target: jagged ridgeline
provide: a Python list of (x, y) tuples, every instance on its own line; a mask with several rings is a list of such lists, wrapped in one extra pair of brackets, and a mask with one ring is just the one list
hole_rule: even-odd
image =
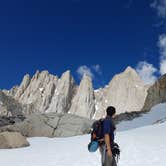
[[(19, 86), (15, 86), (10, 90), (6, 90), (0, 91), (0, 114), (6, 116), (13, 116), (21, 114), (28, 115), (34, 113), (47, 113), (51, 112), (56, 113), (67, 113), (76, 115), (90, 119), (97, 119), (105, 116), (105, 110), (107, 106), (112, 105), (117, 108), (117, 114), (128, 112), (136, 112), (141, 111), (143, 107), (150, 109), (152, 105), (148, 104), (149, 100), (149, 96), (148, 92), (151, 94), (153, 90), (148, 90), (150, 86), (144, 84), (140, 78), (137, 72), (131, 67), (127, 67), (125, 71), (119, 74), (115, 75), (109, 84), (102, 88), (95, 90), (93, 88), (91, 77), (84, 75), (79, 85), (76, 84), (70, 72), (71, 71), (67, 71), (59, 78), (55, 75), (49, 74), (49, 71), (36, 72), (32, 79), (27, 73), (24, 77), (23, 80)], [(155, 87), (159, 85), (157, 84)], [(152, 98), (152, 94), (150, 98)]]

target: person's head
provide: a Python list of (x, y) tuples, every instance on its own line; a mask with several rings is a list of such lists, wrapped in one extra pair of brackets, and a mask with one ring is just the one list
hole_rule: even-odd
[(107, 116), (111, 116), (110, 117), (114, 118), (115, 114), (116, 114), (116, 110), (115, 107), (111, 106), (109, 106), (109, 108), (108, 106), (106, 110)]

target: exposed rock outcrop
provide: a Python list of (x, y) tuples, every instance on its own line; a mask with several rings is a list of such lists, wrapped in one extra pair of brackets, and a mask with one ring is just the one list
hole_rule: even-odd
[(11, 87), (13, 88), (9, 90), (5, 90), (5, 89), (1, 91), (5, 94), (5, 95), (13, 97), (13, 95), (14, 97), (16, 93), (19, 87), (20, 86), (13, 86), (15, 87)]
[(63, 74), (59, 80), (57, 76), (56, 76), (49, 74), (48, 71), (44, 71), (40, 72), (38, 70), (32, 78), (27, 74), (24, 77), (22, 83), (9, 91), (4, 91), (5, 94), (12, 97), (17, 101), (22, 104), (23, 107), (22, 112), (27, 115), (30, 114), (39, 112), (43, 113), (44, 112), (57, 112), (62, 113), (67, 112), (70, 108), (72, 99), (75, 94), (77, 87), (73, 78), (70, 73), (70, 71), (67, 71)]
[(56, 88), (50, 104), (48, 110), (47, 108), (47, 112), (51, 112), (64, 113), (68, 112), (71, 106), (71, 102), (74, 95), (75, 95), (76, 89), (76, 85), (74, 80), (70, 73), (70, 71), (66, 71), (61, 77), (58, 81), (57, 86)]
[(2, 127), (8, 125), (13, 125), (13, 124), (21, 122), (25, 120), (25, 117), (21, 115), (17, 115), (19, 116), (8, 116), (10, 117), (6, 116), (0, 116), (0, 127)]
[(29, 144), (25, 137), (20, 134), (21, 133), (15, 132), (6, 132), (8, 131), (0, 133), (0, 149), (4, 149), (15, 148), (25, 147), (29, 146)]
[[(126, 112), (136, 112), (141, 110), (144, 104), (147, 94), (147, 90), (150, 86), (145, 85), (138, 75), (136, 71), (129, 66), (124, 72), (114, 76), (113, 78), (107, 86), (94, 91), (91, 78), (85, 74), (83, 77), (79, 86), (76, 85), (74, 80), (69, 70), (62, 74), (61, 78), (58, 79), (58, 77), (48, 73), (48, 71), (36, 72), (32, 79), (28, 74), (24, 76), (23, 80), (20, 86), (16, 86), (9, 91), (3, 90), (3, 94), (17, 103), (20, 109), (17, 109), (17, 113), (21, 112), (26, 115), (34, 113), (43, 113), (47, 112), (64, 113), (69, 113), (84, 117), (91, 119), (97, 119), (105, 116), (105, 110), (107, 106), (111, 105), (115, 106), (117, 110), (117, 115)], [(1, 103), (1, 114), (4, 115), (8, 112), (4, 109)], [(15, 109), (12, 110), (14, 117), (15, 115)]]
[(34, 112), (43, 112), (47, 110), (45, 109), (48, 109), (50, 103), (57, 84), (58, 79), (57, 76), (52, 75), (47, 72), (49, 71), (43, 71), (41, 72), (37, 71), (30, 81), (30, 79), (29, 75), (26, 75), (23, 80), (21, 84), (14, 97), (16, 99), (21, 103), (25, 105), (31, 105), (31, 107), (37, 111)]
[(21, 96), (25, 91), (30, 83), (31, 79), (29, 74), (26, 74), (23, 79), (21, 84), (19, 88), (17, 88), (15, 92), (13, 92), (14, 95), (16, 99), (19, 99)]
[(108, 89), (108, 86), (105, 86), (105, 88), (101, 88), (97, 90), (94, 91), (95, 97), (95, 114), (93, 115), (93, 119), (99, 119), (105, 117), (106, 113), (105, 115), (105, 111), (107, 107), (106, 106), (106, 102), (107, 104), (108, 100), (106, 100), (106, 96), (108, 92), (107, 93)]
[(119, 114), (127, 112), (136, 112), (141, 110), (144, 104), (147, 94), (147, 90), (148, 88), (143, 82), (140, 78), (136, 71), (130, 67), (127, 67), (125, 71), (124, 72), (114, 76), (109, 85), (105, 87), (106, 88), (100, 90), (95, 93), (96, 99), (96, 106), (98, 110), (96, 112), (94, 116), (95, 119), (100, 118), (105, 115), (105, 111), (108, 105), (116, 106), (117, 114)]
[(77, 93), (74, 98), (72, 102), (71, 109), (70, 107), (69, 113), (77, 115), (83, 117), (89, 118), (91, 119), (95, 112), (95, 103), (94, 92), (91, 78), (85, 74), (83, 77), (79, 87), (77, 91)]
[(22, 111), (23, 109), (22, 105), (16, 100), (10, 96), (7, 96), (4, 92), (0, 91), (0, 116), (10, 116), (15, 115), (13, 116), (22, 115)]
[(142, 110), (144, 111), (148, 111), (154, 106), (160, 103), (166, 102), (166, 74), (164, 75), (155, 82), (154, 85), (151, 86), (148, 90), (148, 94), (146, 98), (144, 106)]
[(30, 116), (25, 120), (23, 122), (17, 123), (13, 125), (2, 127), (0, 128), (0, 132), (7, 131), (15, 131), (19, 132), (23, 135), (29, 137), (37, 137), (41, 136), (48, 137), (66, 137), (80, 135), (89, 133), (92, 123), (92, 121), (88, 120), (89, 119), (79, 117), (74, 115), (68, 114), (63, 114), (49, 113), (47, 114), (34, 114)]

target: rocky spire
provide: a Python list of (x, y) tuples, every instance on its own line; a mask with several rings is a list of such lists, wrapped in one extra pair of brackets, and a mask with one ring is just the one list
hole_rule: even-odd
[(69, 113), (78, 115), (83, 117), (92, 118), (93, 115), (95, 111), (95, 106), (94, 93), (93, 89), (92, 82), (91, 78), (85, 74), (82, 79), (79, 87), (77, 93), (72, 102), (72, 105), (69, 111)]
[[(92, 118), (97, 119), (105, 116), (105, 111), (108, 105), (112, 105), (116, 107), (118, 114), (126, 112), (139, 111), (141, 110), (144, 104), (147, 93), (148, 86), (145, 86), (143, 82), (140, 78), (136, 71), (132, 67), (127, 67), (125, 71), (119, 74), (115, 75), (107, 86), (99, 89), (94, 92), (91, 78), (85, 74), (82, 79), (78, 88), (73, 78), (71, 75), (70, 71), (64, 72), (59, 80), (58, 77), (48, 73), (48, 71), (43, 71), (41, 72), (37, 71), (31, 79), (29, 75), (25, 75), (22, 82), (19, 86), (13, 88), (9, 91), (4, 91), (4, 93), (13, 98), (24, 107), (24, 113), (29, 114), (35, 112), (46, 112), (69, 113), (88, 118)], [(161, 93), (157, 91), (156, 93)]]
[(62, 113), (66, 112), (70, 109), (71, 103), (72, 98), (75, 93), (76, 87), (75, 82), (69, 70), (64, 73), (63, 73), (61, 77), (58, 81), (57, 87), (56, 87), (53, 98), (52, 97), (51, 103), (48, 109), (47, 108), (47, 112), (55, 112)]
[(27, 74), (24, 78), (23, 81), (20, 86), (16, 94), (15, 98), (19, 100), (20, 103), (25, 104), (30, 104), (34, 106), (34, 108), (40, 112), (44, 112), (48, 107), (54, 91), (57, 83), (58, 77), (50, 74), (49, 75), (48, 71), (43, 71), (41, 72), (37, 71), (30, 81), (29, 77), (30, 78)]
[(15, 95), (15, 98), (18, 99), (19, 99), (24, 92), (28, 86), (31, 80), (30, 75), (28, 74), (26, 74), (23, 79), (21, 84), (18, 89)]

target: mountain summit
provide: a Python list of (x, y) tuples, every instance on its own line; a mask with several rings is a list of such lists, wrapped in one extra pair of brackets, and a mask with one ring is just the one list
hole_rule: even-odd
[(97, 111), (94, 118), (98, 118), (102, 116), (105, 116), (105, 110), (107, 106), (111, 105), (115, 106), (117, 110), (117, 114), (123, 113), (127, 112), (140, 111), (144, 104), (146, 96), (147, 96), (147, 88), (137, 73), (133, 68), (129, 67), (127, 67), (125, 71), (119, 74), (115, 75), (108, 85), (103, 89), (100, 90), (96, 92), (97, 104)]

